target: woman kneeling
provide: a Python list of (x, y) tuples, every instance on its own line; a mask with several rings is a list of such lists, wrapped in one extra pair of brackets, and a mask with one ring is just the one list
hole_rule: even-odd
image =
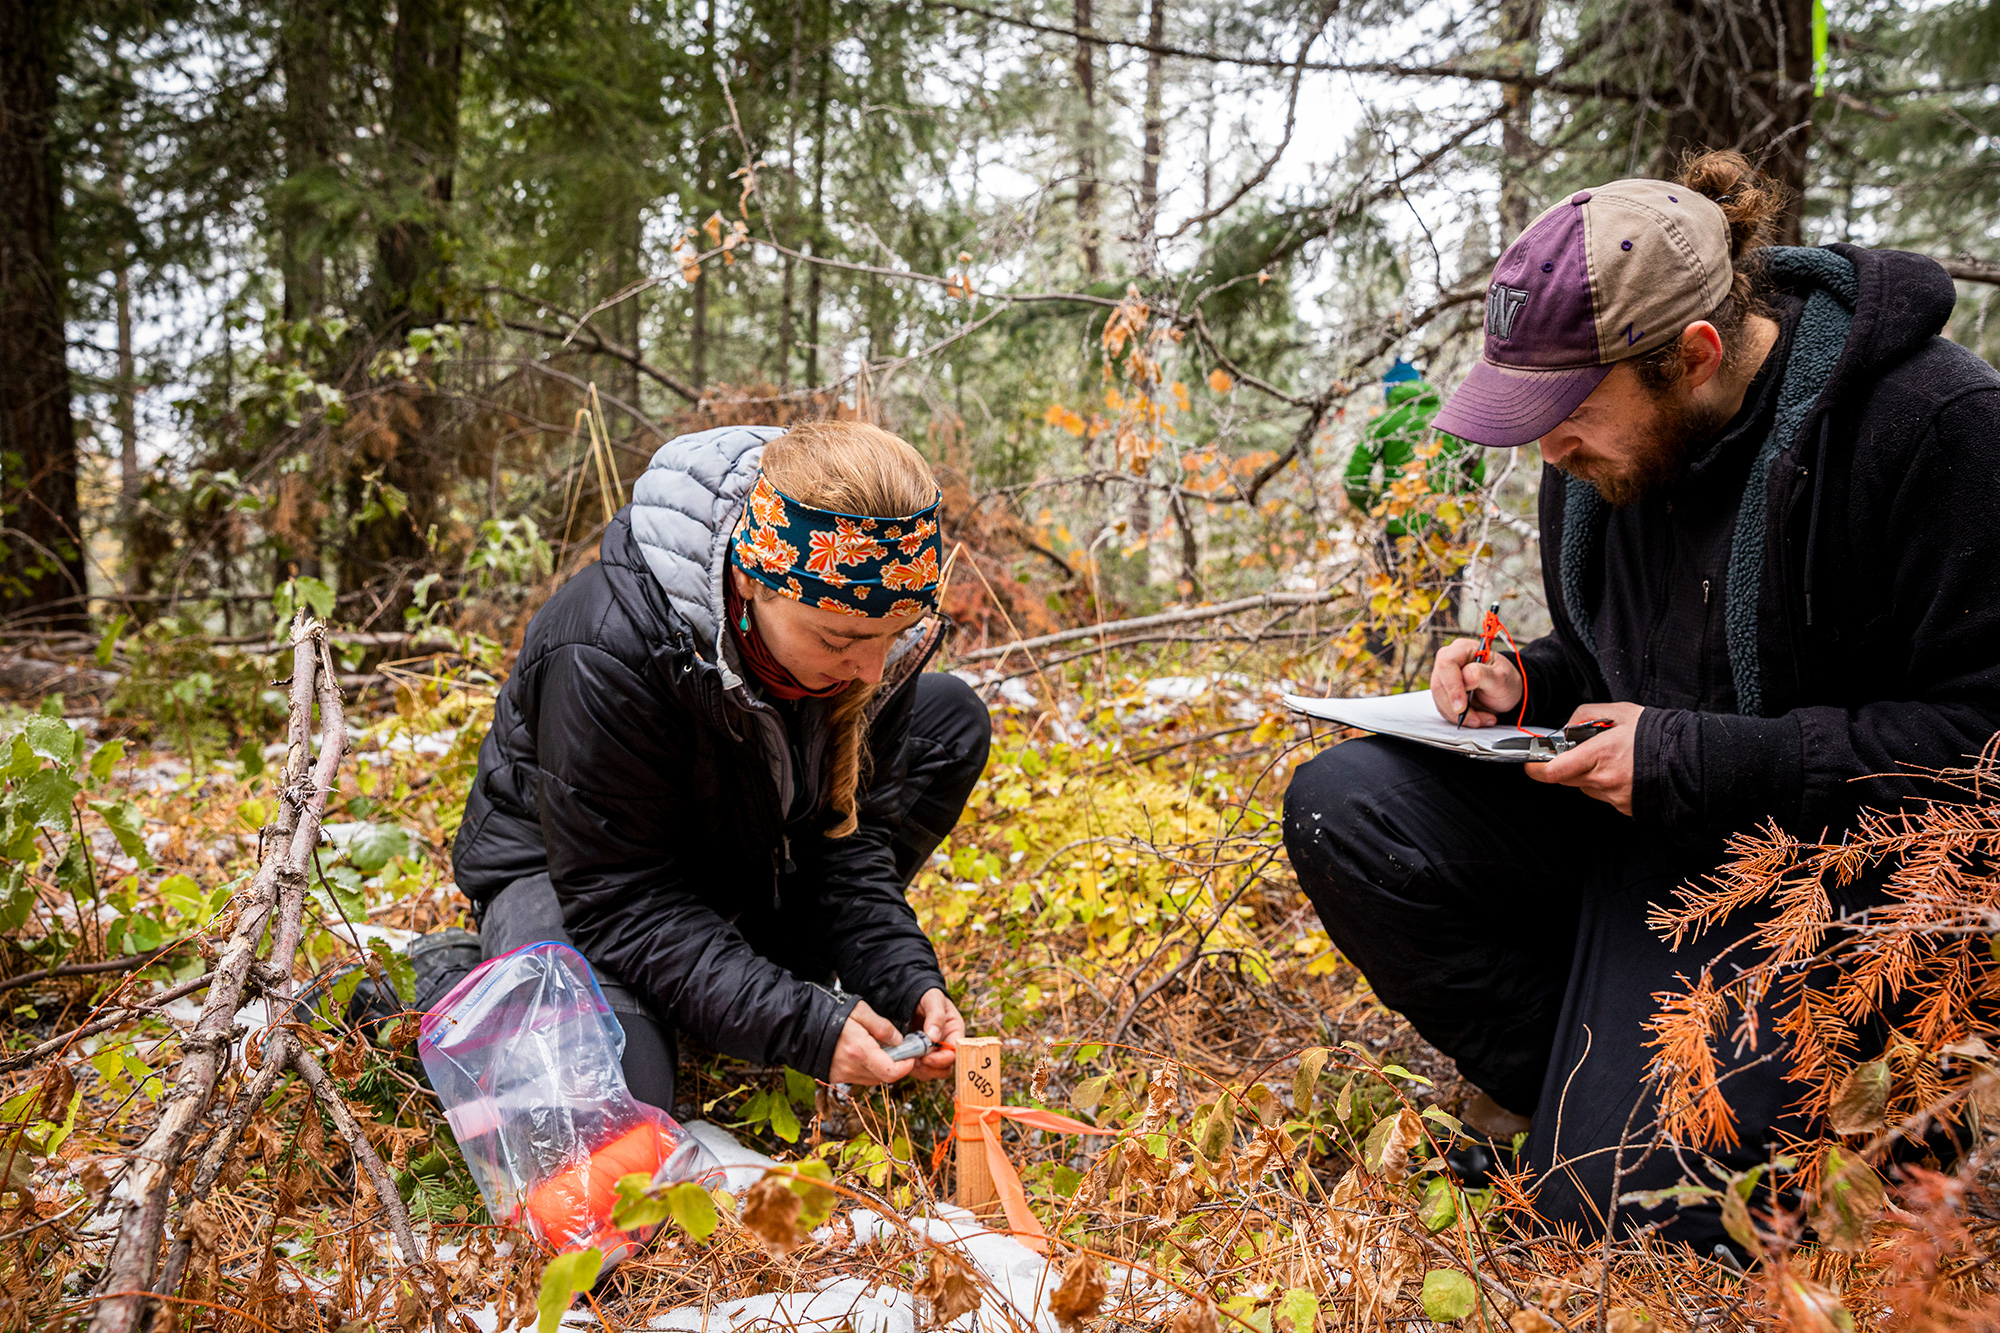
[[(682, 437), (663, 445), (602, 537), (600, 561), (574, 576), (531, 620), (512, 675), (501, 691), (453, 855), (458, 886), (472, 899), (486, 958), (547, 938), (570, 942), (592, 963), (627, 1037), (623, 1068), (634, 1097), (672, 1111), (677, 1031), (726, 1054), (848, 1084), (946, 1076), (964, 1026), (905, 890), (956, 821), (985, 764), (990, 732), (984, 704), (956, 677), (923, 671), (948, 627), (936, 612), (940, 575), (939, 490), (920, 454), (892, 433), (852, 422), (822, 422), (789, 429), (728, 427)], [(939, 1048), (916, 1060), (887, 1060), (903, 1026), (922, 1030)]]

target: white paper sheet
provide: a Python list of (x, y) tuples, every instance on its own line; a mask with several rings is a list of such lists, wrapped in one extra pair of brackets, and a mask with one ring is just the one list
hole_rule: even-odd
[(1515, 746), (1524, 735), (1545, 735), (1554, 729), (1516, 727), (1505, 722), (1489, 727), (1458, 727), (1453, 720), (1440, 715), (1429, 691), (1417, 691), (1378, 697), (1342, 699), (1284, 695), (1286, 706), (1305, 715), (1383, 735), (1401, 738), (1467, 755), (1472, 758), (1498, 762), (1528, 762), (1525, 750), (1499, 748), (1498, 743), (1513, 737)]

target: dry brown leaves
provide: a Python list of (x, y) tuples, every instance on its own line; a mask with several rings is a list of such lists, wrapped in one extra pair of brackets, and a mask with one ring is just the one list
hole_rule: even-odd
[(1383, 1119), (1371, 1133), (1364, 1154), (1369, 1168), (1390, 1183), (1400, 1182), (1407, 1174), (1410, 1153), (1425, 1140), (1422, 1120), (1416, 1112), (1404, 1105), (1393, 1119)]
[(952, 1257), (940, 1253), (934, 1254), (923, 1279), (915, 1288), (914, 1294), (928, 1302), (934, 1323), (945, 1326), (979, 1307), (980, 1300), (976, 1283), (962, 1264)]
[(807, 1242), (807, 1237), (801, 1233), (797, 1221), (802, 1205), (801, 1197), (778, 1178), (766, 1177), (752, 1186), (746, 1195), (741, 1217), (742, 1223), (774, 1259), (781, 1259)]
[(1142, 1136), (1157, 1133), (1173, 1115), (1177, 1099), (1178, 1079), (1176, 1067), (1169, 1064), (1155, 1069), (1149, 1077), (1147, 1092), (1147, 1105), (1138, 1131)]
[(1558, 1333), (1557, 1326), (1545, 1315), (1538, 1310), (1524, 1309), (1510, 1316), (1509, 1323), (1510, 1333)]
[(1049, 1306), (1051, 1312), (1064, 1329), (1073, 1330), (1080, 1328), (1084, 1321), (1099, 1310), (1107, 1294), (1107, 1287), (1101, 1267), (1091, 1255), (1080, 1252), (1073, 1256), (1065, 1269), (1061, 1283), (1051, 1296)]
[(1236, 1156), (1239, 1178), (1246, 1184), (1253, 1184), (1272, 1172), (1283, 1168), (1292, 1156), (1295, 1146), (1281, 1127), (1274, 1125), (1259, 1130), (1249, 1144)]
[[(520, 1256), (500, 1269), (512, 1278), (501, 1287), (496, 1299), (496, 1328), (503, 1329), (531, 1327), (539, 1320), (538, 1301), (545, 1262), (537, 1244), (523, 1234), (515, 1233), (512, 1237), (515, 1243), (514, 1255)], [(485, 1249), (485, 1261), (491, 1262), (493, 1249)]]
[(1878, 1060), (1864, 1063), (1852, 1070), (1843, 1081), (1828, 1111), (1828, 1126), (1841, 1135), (1870, 1133), (1883, 1129), (1894, 1077), (1887, 1063)]
[(1213, 1306), (1205, 1300), (1198, 1300), (1182, 1306), (1176, 1311), (1168, 1325), (1169, 1333), (1219, 1333), (1218, 1317)]
[(1351, 1293), (1362, 1325), (1375, 1323), (1378, 1314), (1385, 1316), (1398, 1298), (1404, 1283), (1421, 1267), (1421, 1251), (1402, 1233), (1400, 1216), (1383, 1211), (1368, 1192), (1368, 1182), (1360, 1167), (1350, 1169), (1336, 1185), (1329, 1200), (1334, 1265), (1352, 1273)]
[(1658, 1327), (1646, 1308), (1635, 1306), (1620, 1306), (1609, 1311), (1606, 1320), (1607, 1333), (1655, 1333)]
[(212, 1207), (205, 1201), (196, 1203), (188, 1209), (181, 1219), (181, 1235), (190, 1239), (198, 1252), (214, 1252), (220, 1247), (224, 1234), (223, 1223)]

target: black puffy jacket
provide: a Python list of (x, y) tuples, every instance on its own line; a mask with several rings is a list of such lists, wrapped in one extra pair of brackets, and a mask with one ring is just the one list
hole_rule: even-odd
[[(945, 632), (936, 618), (913, 629), (893, 649), (871, 725), (872, 779), (858, 806), (860, 829), (841, 840), (824, 837), (824, 814), (784, 815), (816, 803), (793, 798), (823, 751), (825, 702), (804, 700), (797, 762), (778, 714), (744, 686), (722, 612), (727, 540), (774, 428), (728, 427), (681, 437), (661, 447), (603, 537), (600, 561), (577, 574), (533, 617), (511, 676), (501, 690), (453, 853), (457, 882), (478, 910), (517, 878), (548, 871), (576, 946), (607, 977), (645, 998), (663, 1021), (726, 1054), (825, 1076), (841, 1029), (858, 996), (901, 1025), (925, 990), (945, 985), (933, 950), (905, 898), (880, 812), (892, 806), (902, 774), (916, 677)], [(827, 933), (820, 943), (849, 995), (840, 997), (758, 952), (749, 940), (784, 933), (775, 919), (807, 907)]]
[[(1722, 597), (1660, 579), (1613, 578), (1624, 592), (1650, 582), (1661, 601), (1635, 618), (1656, 625), (1655, 640), (1700, 644), (1725, 635), (1737, 699), (1733, 712), (1647, 706), (1635, 735), (1633, 816), (1688, 842), (1750, 827), (1769, 817), (1808, 839), (1849, 824), (1859, 805), (1892, 806), (1944, 791), (1922, 771), (1965, 766), (2000, 728), (2000, 374), (1969, 351), (1938, 336), (1956, 300), (1952, 281), (1935, 262), (1914, 254), (1841, 246), (1770, 252), (1779, 287), (1836, 315), (1816, 340), (1803, 322), (1790, 352), (1806, 368), (1755, 464), (1740, 508)], [(1612, 701), (1591, 635), (1591, 608), (1607, 586), (1602, 532), (1609, 517), (1589, 486), (1544, 467), (1540, 503), (1543, 570), (1555, 631), (1523, 648), (1532, 721), (1558, 726), (1579, 703)]]

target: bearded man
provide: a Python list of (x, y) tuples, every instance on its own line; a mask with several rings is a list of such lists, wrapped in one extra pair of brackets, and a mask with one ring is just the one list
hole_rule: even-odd
[[(1956, 297), (1950, 277), (1926, 257), (1857, 247), (1769, 248), (1780, 197), (1736, 154), (1704, 154), (1675, 181), (1625, 180), (1576, 193), (1544, 214), (1502, 255), (1489, 287), (1484, 355), (1434, 422), (1437, 430), (1493, 448), (1541, 443), (1540, 545), (1552, 633), (1482, 664), (1463, 638), (1438, 652), (1430, 689), (1443, 716), (1484, 725), (1541, 724), (1607, 719), (1611, 727), (1544, 765), (1496, 766), (1390, 739), (1350, 740), (1303, 764), (1286, 794), (1285, 840), (1299, 879), (1334, 941), (1374, 988), (1481, 1091), (1463, 1116), (1499, 1157), (1524, 1141), (1543, 1217), (1590, 1231), (1648, 1223), (1711, 1254), (1726, 1237), (1713, 1201), (1650, 1209), (1613, 1198), (1708, 1176), (1689, 1145), (1658, 1144), (1644, 1028), (1662, 993), (1678, 989), (1767, 917), (1748, 910), (1676, 953), (1647, 926), (1648, 911), (1725, 861), (1725, 839), (1773, 822), (1803, 839), (1837, 838), (1863, 805), (1889, 809), (1944, 792), (1926, 774), (1966, 765), (2000, 730), (2000, 390), (1993, 368), (1939, 335)], [(1726, 1173), (1764, 1163), (1806, 1124), (1767, 1023), (1757, 1044), (1720, 1051), (1741, 1141), (1707, 1153)], [(1881, 875), (1825, 888), (1843, 916), (1881, 900)], [(1475, 1178), (1486, 1164), (1461, 1148), (1453, 1164)]]

